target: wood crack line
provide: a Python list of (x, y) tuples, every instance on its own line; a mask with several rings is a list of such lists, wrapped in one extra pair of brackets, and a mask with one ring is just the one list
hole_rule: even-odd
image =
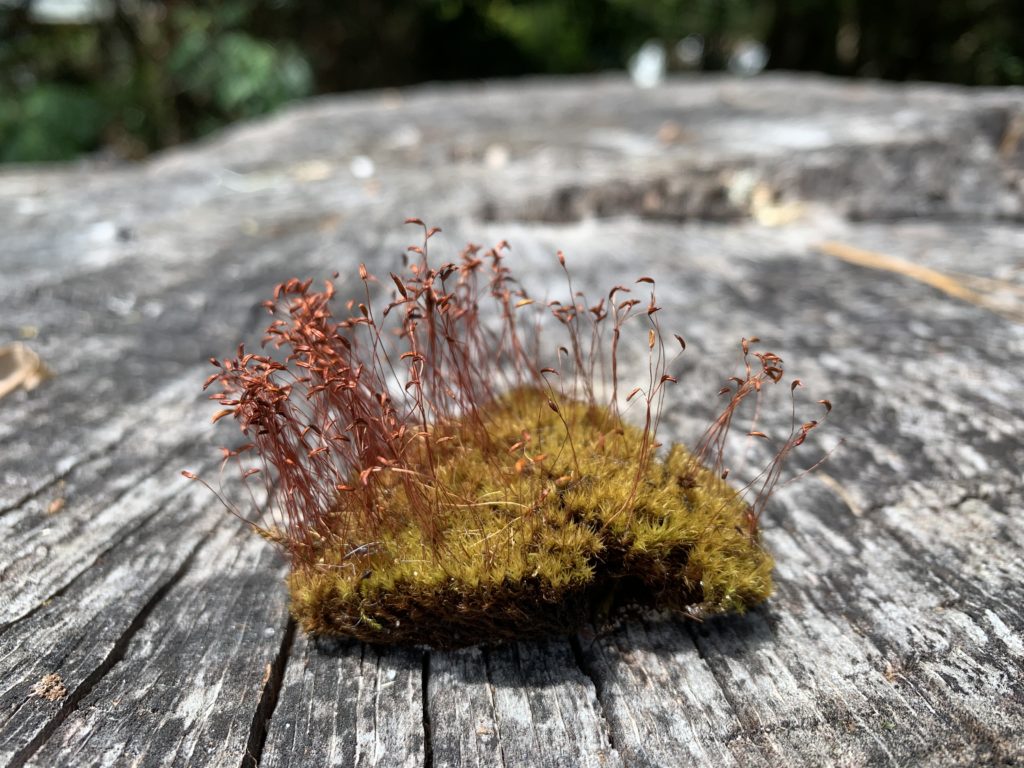
[(27, 503), (41, 496), (61, 482), (66, 480), (76, 469), (115, 451), (120, 444), (120, 440), (115, 440), (100, 448), (84, 454), (78, 459), (63, 470), (58, 472), (36, 489), (28, 492), (18, 499), (6, 506), (0, 507), (0, 516), (4, 515), (17, 510)]
[[(683, 626), (699, 658), (721, 694), (733, 719), (734, 726), (731, 733), (724, 734), (721, 739), (716, 736), (716, 740), (728, 751), (733, 752), (728, 744), (743, 735), (749, 736), (762, 731), (765, 726), (760, 722), (756, 725), (746, 723), (740, 714), (743, 710), (739, 705), (737, 695), (722, 678), (716, 668), (712, 665), (699, 641), (699, 637), (693, 623), (685, 622)], [(771, 764), (771, 756), (762, 745), (751, 740), (751, 745), (759, 754), (764, 762)]]
[(7, 768), (22, 768), (67, 719), (82, 701), (92, 690), (125, 656), (133, 638), (143, 627), (151, 613), (170, 591), (185, 576), (199, 552), (211, 538), (218, 526), (213, 526), (195, 545), (172, 576), (157, 589), (137, 614), (100, 664), (70, 693), (54, 716), (28, 744), (14, 754)]
[(503, 742), (501, 735), (501, 727), (495, 701), (495, 686), (492, 677), (490, 655), (487, 646), (481, 646), (481, 655), (483, 662), (487, 688), (488, 700), (491, 714), (492, 714), (500, 761), (501, 768), (507, 768), (508, 764), (505, 757)]
[[(158, 503), (152, 511), (140, 517), (134, 524), (120, 530), (116, 536), (96, 555), (88, 566), (25, 612), (18, 616), (5, 622), (0, 622), (0, 636), (13, 626), (30, 618), (48, 603), (62, 595), (70, 589), (117, 546), (142, 529), (165, 510), (175, 497), (169, 496)], [(137, 483), (124, 489), (104, 504), (109, 507), (118, 503), (135, 489), (136, 485), (149, 479), (163, 470), (183, 454), (190, 443), (185, 440), (175, 446), (163, 460), (157, 463), (147, 472), (139, 477)], [(0, 568), (1, 578), (7, 568)]]
[(269, 728), (269, 723), (275, 712), (285, 673), (292, 649), (296, 627), (294, 620), (290, 616), (286, 622), (281, 643), (273, 661), (267, 665), (259, 702), (254, 713), (248, 736), (245, 753), (241, 762), (242, 768), (255, 768), (260, 764)]
[(424, 736), (424, 768), (433, 768), (433, 737), (429, 706), (428, 690), (431, 658), (430, 651), (424, 651), (422, 661), (421, 691), (422, 695), (422, 717)]
[(617, 752), (616, 745), (616, 740), (612, 725), (607, 716), (605, 705), (602, 695), (602, 683), (586, 660), (578, 635), (569, 636), (569, 642), (573, 656), (581, 673), (589, 680), (594, 689), (595, 699), (595, 711), (603, 724), (610, 751)]

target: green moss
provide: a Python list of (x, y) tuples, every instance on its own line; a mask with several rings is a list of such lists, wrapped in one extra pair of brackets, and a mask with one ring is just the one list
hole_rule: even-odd
[[(484, 410), (485, 431), (450, 424), (444, 433), (452, 438), (434, 446), (434, 532), (428, 545), (401, 479), (383, 480), (382, 498), (391, 526), (355, 555), (351, 543), (324, 537), (315, 566), (297, 567), (289, 577), (293, 615), (311, 633), (346, 635), (377, 643), (421, 643), (445, 647), (567, 633), (622, 603), (636, 600), (662, 608), (742, 611), (770, 595), (772, 561), (749, 522), (748, 507), (727, 484), (702, 467), (679, 445), (637, 469), (642, 432), (611, 417), (604, 409), (573, 402), (561, 402), (559, 416), (549, 406), (544, 392), (518, 389)], [(530, 439), (512, 453), (507, 448), (524, 440), (524, 430)], [(345, 515), (343, 500), (336, 511), (339, 520)]]

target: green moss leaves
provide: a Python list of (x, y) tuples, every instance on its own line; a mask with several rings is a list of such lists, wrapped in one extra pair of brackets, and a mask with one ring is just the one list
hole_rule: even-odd
[[(400, 530), (351, 557), (323, 545), (320, 566), (297, 568), (289, 578), (294, 614), (304, 628), (315, 633), (349, 635), (379, 643), (422, 643), (445, 647), (571, 632), (609, 603), (637, 600), (662, 608), (699, 607), (706, 611), (743, 610), (770, 595), (772, 560), (746, 525), (747, 506), (732, 489), (705, 469), (682, 447), (673, 447), (664, 458), (654, 457), (637, 478), (640, 430), (620, 424), (601, 409), (575, 402), (561, 403), (565, 423), (547, 406), (546, 392), (523, 389), (506, 396), (484, 411), (491, 442), (485, 446), (472, 440), (475, 431), (452, 428), (451, 449), (434, 459), (444, 497), (438, 540), (428, 545), (416, 527)], [(397, 519), (409, 517), (401, 484), (394, 484), (388, 511)], [(575, 460), (568, 448), (566, 425), (576, 446)]]

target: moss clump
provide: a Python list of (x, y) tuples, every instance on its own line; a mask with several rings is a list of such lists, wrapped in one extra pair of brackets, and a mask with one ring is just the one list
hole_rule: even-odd
[[(347, 635), (379, 643), (423, 643), (446, 647), (566, 633), (626, 602), (639, 601), (661, 608), (738, 612), (770, 595), (772, 559), (760, 547), (757, 520), (781, 478), (784, 461), (827, 416), (832, 404), (820, 399), (825, 415), (800, 423), (796, 420), (797, 379), (790, 381), (791, 429), (781, 442), (756, 428), (765, 389), (784, 380), (783, 360), (772, 352), (751, 350), (756, 338), (741, 340), (743, 370), (718, 391), (725, 403), (691, 454), (677, 446), (662, 453), (656, 437), (667, 386), (678, 382), (670, 370), (687, 345), (680, 335), (675, 358), (666, 350), (652, 277), (639, 277), (631, 287), (616, 284), (596, 304), (575, 288), (562, 253), (557, 254), (570, 299), (538, 303), (527, 294), (505, 263), (506, 241), (486, 252), (470, 243), (454, 261), (431, 267), (426, 248), (438, 230), (412, 218), (424, 236), (401, 271), (383, 282), (359, 265), (364, 301), (351, 297), (340, 320), (334, 313), (335, 284), (328, 280), (320, 291), (295, 278), (278, 285), (266, 307), (273, 317), (263, 340), (270, 351), (211, 361), (217, 370), (207, 381), (220, 408), (212, 419), (233, 418), (248, 441), (225, 452), (245, 478), (260, 477), (271, 501), (268, 516), (249, 521), (256, 532), (278, 544), (290, 558), (293, 615), (311, 633)], [(762, 439), (775, 453), (750, 484), (750, 505), (724, 482), (727, 437), (745, 402), (754, 407), (748, 436)], [(624, 397), (619, 373), (623, 345), (646, 346), (647, 371)], [(619, 409), (629, 402), (643, 415), (641, 429), (622, 424)], [(395, 286), (385, 307), (378, 301), (384, 285)], [(631, 295), (649, 289), (648, 301)]]
[[(429, 439), (432, 465), (433, 525), (429, 534), (416, 522), (407, 491), (407, 476), (377, 477), (382, 511), (392, 523), (360, 547), (338, 546), (344, 536), (318, 535), (314, 558), (294, 568), (289, 578), (293, 614), (307, 632), (345, 635), (376, 643), (425, 643), (439, 648), (568, 633), (620, 602), (637, 600), (660, 608), (677, 609), (698, 606), (705, 611), (741, 611), (764, 600), (771, 592), (772, 558), (763, 550), (747, 504), (727, 484), (701, 465), (680, 445), (640, 463), (642, 431), (623, 424), (606, 409), (565, 399), (554, 411), (545, 392), (522, 387), (478, 411), (487, 428), (479, 430), (457, 422), (435, 428)], [(346, 495), (342, 493), (332, 519), (344, 520)]]

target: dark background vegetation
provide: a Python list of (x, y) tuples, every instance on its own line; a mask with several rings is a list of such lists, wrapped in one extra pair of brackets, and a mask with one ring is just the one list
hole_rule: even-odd
[[(78, 8), (74, 20), (45, 17), (54, 0), (0, 0), (0, 161), (58, 160), (101, 149), (116, 157), (138, 157), (154, 149), (197, 137), (233, 120), (264, 113), (293, 98), (311, 94), (439, 80), (620, 69), (645, 40), (656, 39), (671, 47), (686, 35), (700, 35), (704, 42), (702, 59), (688, 64), (690, 69), (721, 70), (738, 43), (757, 40), (769, 50), (768, 68), (816, 71), (844, 76), (931, 80), (984, 85), (1024, 83), (1024, 2), (1017, 0), (655, 0), (233, 0), (215, 3), (137, 0), (66, 0), (58, 6)], [(669, 57), (669, 69), (682, 69), (683, 61)]]

